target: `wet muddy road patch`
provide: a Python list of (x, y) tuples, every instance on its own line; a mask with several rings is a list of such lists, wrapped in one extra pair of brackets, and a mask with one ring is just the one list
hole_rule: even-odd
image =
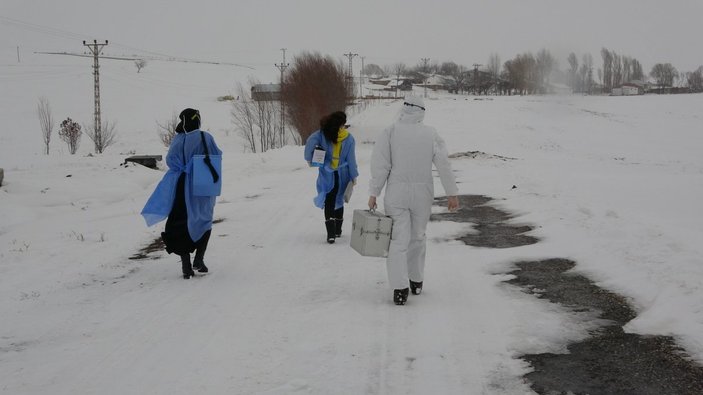
[(703, 394), (703, 368), (688, 359), (672, 338), (667, 336), (647, 336), (625, 333), (621, 327), (637, 315), (623, 297), (598, 287), (586, 277), (568, 272), (575, 266), (575, 262), (565, 259), (547, 259), (549, 260), (516, 262), (518, 269), (509, 273), (516, 277), (506, 282), (520, 287), (526, 292), (577, 311), (591, 311), (597, 313), (609, 323), (593, 332), (591, 338), (567, 346), (569, 354), (555, 354), (549, 353), (525, 355), (521, 357), (530, 363), (535, 370), (525, 376), (531, 383), (533, 390), (540, 394), (589, 394), (628, 395)]
[[(477, 232), (459, 236), (455, 238), (470, 246), (492, 248), (508, 248), (534, 244), (540, 240), (535, 237), (524, 234), (534, 229), (529, 225), (517, 225), (509, 223), (515, 216), (488, 204), (494, 200), (490, 197), (479, 195), (459, 195), (460, 207), (459, 211), (436, 214), (432, 214), (431, 221), (451, 221), (461, 223), (473, 223), (472, 228)], [(446, 198), (435, 199), (435, 204), (446, 206)]]

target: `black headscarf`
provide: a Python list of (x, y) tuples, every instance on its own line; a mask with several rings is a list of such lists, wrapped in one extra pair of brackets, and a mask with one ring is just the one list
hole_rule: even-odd
[(347, 119), (345, 113), (341, 111), (336, 111), (324, 117), (320, 120), (320, 124), (323, 134), (328, 141), (332, 143), (337, 143), (338, 137), (338, 133), (340, 128), (345, 125)]
[(198, 110), (190, 108), (186, 108), (180, 113), (179, 118), (180, 122), (178, 124), (176, 128), (176, 132), (179, 133), (189, 132), (200, 128), (201, 123), (200, 114)]

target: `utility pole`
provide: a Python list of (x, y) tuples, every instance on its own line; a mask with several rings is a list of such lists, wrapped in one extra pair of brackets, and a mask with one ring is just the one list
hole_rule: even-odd
[(19, 46), (17, 46), (17, 60), (19, 64), (20, 62), (20, 55)]
[(280, 122), (281, 126), (280, 139), (281, 146), (283, 146), (285, 135), (285, 104), (283, 98), (283, 96), (284, 70), (290, 65), (286, 61), (285, 56), (286, 48), (282, 48), (282, 64), (275, 64), (275, 67), (280, 70), (280, 86), (279, 84), (280, 91), (279, 95), (280, 107)]
[(363, 73), (365, 65), (364, 64), (365, 57), (363, 56), (361, 57), (362, 65), (360, 71), (360, 87), (359, 95), (363, 100)]
[(95, 128), (94, 133), (96, 137), (101, 135), (101, 114), (100, 99), (99, 76), (99, 56), (104, 46), (108, 45), (108, 41), (106, 39), (104, 43), (99, 43), (94, 39), (92, 44), (83, 41), (84, 46), (88, 47), (94, 58), (94, 73), (93, 71), (94, 79), (94, 101), (95, 105), (94, 110), (94, 116)]
[(348, 78), (349, 79), (348, 84), (349, 93), (353, 95), (353, 71), (352, 73), (353, 59), (354, 57), (358, 56), (358, 54), (350, 52), (346, 54), (342, 54), (347, 57), (348, 57), (349, 61)]
[[(421, 60), (423, 64), (423, 72), (427, 73), (428, 71), (428, 67), (430, 59), (431, 58), (421, 58)], [(427, 98), (427, 82), (428, 82), (427, 78), (425, 78), (424, 85), (424, 98)]]

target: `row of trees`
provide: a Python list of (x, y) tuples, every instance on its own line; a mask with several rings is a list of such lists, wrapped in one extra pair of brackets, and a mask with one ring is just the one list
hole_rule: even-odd
[[(82, 134), (86, 134), (94, 143), (95, 153), (101, 153), (108, 147), (116, 142), (116, 125), (107, 121), (103, 121), (101, 130), (96, 130), (95, 126), (89, 127), (82, 127), (69, 117), (60, 123), (58, 134), (60, 138), (67, 144), (70, 154), (75, 154), (79, 147)], [(50, 152), (50, 143), (54, 128), (54, 119), (49, 100), (45, 97), (39, 97), (37, 105), (37, 116), (39, 120), (42, 139), (44, 146), (44, 152), (47, 156)]]
[[(565, 72), (561, 71), (557, 60), (548, 50), (543, 49), (534, 54), (530, 52), (519, 54), (503, 63), (497, 54), (491, 54), (485, 65), (474, 64), (472, 69), (454, 62), (432, 63), (425, 59), (412, 68), (400, 63), (382, 67), (373, 63), (365, 65), (362, 74), (390, 77), (396, 79), (411, 79), (415, 84), (425, 82), (430, 75), (436, 74), (448, 77), (457, 91), (472, 90), (479, 94), (491, 92), (497, 94), (535, 94), (549, 92), (554, 82), (563, 83), (571, 87), (574, 92), (591, 93), (596, 85), (607, 91), (624, 83), (635, 80), (645, 81), (646, 77), (641, 64), (637, 59), (603, 48), (601, 52), (602, 66), (597, 69), (592, 55), (587, 53), (579, 56), (572, 52), (567, 58), (568, 68)], [(319, 118), (333, 111), (346, 109), (349, 99), (354, 96), (353, 85), (348, 83), (349, 76), (341, 62), (317, 53), (303, 53), (294, 59), (282, 82), (281, 101), (253, 101), (242, 86), (238, 86), (238, 96), (243, 99), (234, 101), (232, 111), (232, 119), (237, 130), (247, 143), (247, 149), (253, 152), (259, 152), (293, 143), (303, 143), (310, 134), (319, 127)], [(676, 83), (685, 83), (694, 91), (703, 91), (703, 66), (692, 72), (679, 74), (671, 64), (656, 64), (648, 75), (660, 86), (671, 86)], [(287, 123), (296, 130), (287, 135), (283, 132)], [(280, 113), (285, 105), (285, 117)]]
[[(631, 81), (646, 82), (648, 76), (658, 87), (683, 87), (695, 92), (703, 91), (701, 87), (701, 68), (691, 72), (680, 73), (669, 63), (655, 64), (647, 75), (639, 60), (602, 47), (600, 54), (602, 63), (598, 66), (589, 52), (579, 56), (572, 52), (567, 57), (567, 68), (565, 72), (561, 71), (557, 60), (548, 50), (543, 49), (535, 54), (528, 52), (519, 54), (501, 64), (498, 54), (491, 54), (485, 65), (473, 65), (481, 68), (480, 72), (452, 62), (435, 63), (421, 62), (413, 68), (407, 68), (402, 64), (381, 67), (375, 64), (367, 64), (362, 72), (368, 75), (383, 75), (397, 78), (398, 70), (404, 70), (404, 76), (421, 83), (426, 75), (437, 74), (452, 78), (456, 86), (460, 88), (468, 83), (474, 88), (470, 90), (478, 94), (486, 92), (486, 81), (495, 93), (509, 93), (526, 94), (543, 93), (548, 90), (551, 82), (562, 83), (572, 88), (573, 92), (593, 93), (596, 84), (602, 92), (609, 92), (614, 88)], [(478, 78), (484, 81), (474, 81)]]

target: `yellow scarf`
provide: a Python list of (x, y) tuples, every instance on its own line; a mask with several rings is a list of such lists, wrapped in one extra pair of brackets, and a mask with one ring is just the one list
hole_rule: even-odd
[(344, 139), (345, 139), (349, 136), (349, 132), (344, 128), (340, 128), (338, 136), (337, 142), (333, 144), (333, 156), (331, 162), (331, 168), (336, 169), (338, 168), (341, 150), (342, 143)]

